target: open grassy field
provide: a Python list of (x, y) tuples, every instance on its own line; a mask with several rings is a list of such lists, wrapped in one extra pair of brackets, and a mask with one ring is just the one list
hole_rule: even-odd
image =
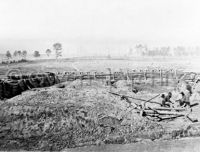
[(166, 58), (144, 58), (122, 59), (95, 59), (75, 58), (73, 59), (61, 59), (57, 61), (53, 59), (35, 60), (30, 61), (23, 63), (17, 63), (6, 65), (4, 65), (0, 64), (0, 76), (4, 76), (9, 70), (14, 69), (19, 69), (22, 73), (43, 72), (50, 71), (48, 72), (53, 72), (74, 71), (100, 71), (102, 72), (107, 71), (107, 68), (111, 68), (112, 71), (118, 71), (122, 70), (124, 71), (138, 69), (153, 69), (157, 68), (164, 69), (185, 69), (193, 65), (194, 60), (186, 59), (182, 59), (172, 58), (174, 59)]

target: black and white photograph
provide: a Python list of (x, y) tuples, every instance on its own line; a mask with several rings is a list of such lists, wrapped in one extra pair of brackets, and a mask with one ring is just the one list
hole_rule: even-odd
[(0, 0), (0, 151), (24, 152), (29, 151), (92, 152), (200, 152), (200, 0), (194, 0)]

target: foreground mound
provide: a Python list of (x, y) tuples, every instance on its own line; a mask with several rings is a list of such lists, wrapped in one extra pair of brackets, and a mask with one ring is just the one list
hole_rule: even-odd
[(1, 104), (0, 111), (0, 140), (1, 150), (61, 150), (66, 147), (73, 147), (103, 143), (121, 143), (136, 142), (138, 138), (158, 139), (162, 136), (163, 130), (162, 126), (154, 122), (152, 122), (140, 117), (131, 110), (127, 110), (127, 105), (117, 97), (110, 95), (107, 88), (102, 85), (95, 85), (92, 84), (79, 87), (73, 87), (70, 85), (64, 88), (55, 88), (57, 87), (38, 89), (25, 92), (21, 95), (8, 100)]

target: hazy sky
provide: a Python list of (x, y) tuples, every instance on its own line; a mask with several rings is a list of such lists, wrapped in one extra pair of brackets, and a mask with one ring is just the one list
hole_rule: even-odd
[(140, 42), (152, 45), (178, 45), (182, 44), (189, 45), (200, 45), (200, 0), (0, 0), (0, 52), (4, 52), (8, 49), (14, 50), (19, 49), (35, 50), (33, 49), (43, 50), (51, 47), (53, 42), (59, 42), (63, 43), (63, 47), (69, 54), (74, 55), (81, 52), (77, 51), (77, 48), (88, 53), (95, 52), (96, 47), (103, 51), (108, 50), (112, 53), (117, 50), (116, 48), (124, 47), (134, 45), (134, 43)]

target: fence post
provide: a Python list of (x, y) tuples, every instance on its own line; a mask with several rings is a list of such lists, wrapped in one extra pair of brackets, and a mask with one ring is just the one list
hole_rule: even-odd
[(89, 80), (89, 84), (91, 87), (91, 77), (90, 72), (87, 72), (87, 75)]
[(110, 71), (109, 75), (110, 75), (109, 79), (110, 83), (109, 81), (110, 93), (111, 91), (111, 77), (112, 75), (111, 68), (109, 68), (109, 73)]
[(102, 84), (104, 84), (104, 75), (105, 77), (106, 78), (105, 74), (102, 72), (100, 72), (100, 77), (102, 81)]
[(177, 69), (174, 70), (175, 78), (177, 81)]
[(169, 73), (167, 71), (166, 73), (166, 86), (168, 86), (169, 80), (168, 82), (169, 77)]
[(147, 76), (146, 75), (147, 71), (145, 69), (144, 72), (144, 80), (146, 84)]
[(131, 88), (133, 91), (134, 79), (132, 73), (131, 76)]
[(94, 81), (96, 81), (96, 72), (94, 72)]
[(152, 87), (154, 87), (154, 70), (152, 70)]
[(83, 85), (83, 79), (82, 81), (83, 77), (83, 72), (81, 72), (80, 75), (81, 87), (82, 89)]
[(128, 85), (129, 77), (129, 71), (127, 69), (126, 74), (126, 85)]
[(162, 69), (160, 69), (160, 83), (162, 87), (163, 85), (163, 76)]

